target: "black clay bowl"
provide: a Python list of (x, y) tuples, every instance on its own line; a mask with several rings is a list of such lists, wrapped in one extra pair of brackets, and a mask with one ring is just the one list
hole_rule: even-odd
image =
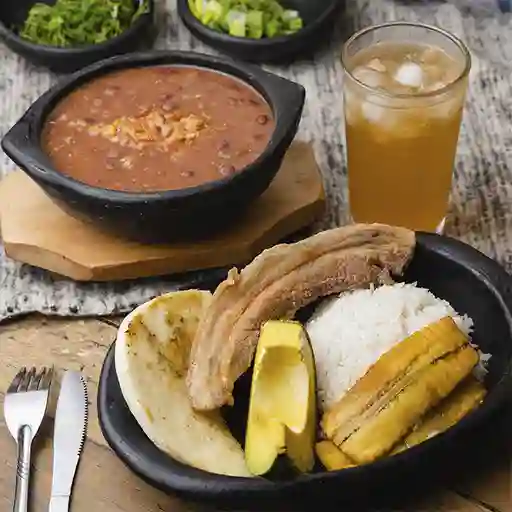
[[(66, 78), (36, 101), (2, 140), (2, 146), (6, 154), (64, 209), (75, 216), (94, 223), (119, 235), (145, 242), (165, 242), (184, 237), (204, 236), (233, 222), (239, 213), (266, 189), (279, 169), (284, 156), (297, 132), (305, 99), (305, 92), (302, 86), (249, 65), (240, 64), (228, 59), (187, 52), (154, 51), (111, 58), (91, 66)], [(271, 107), (275, 121), (275, 127), (269, 143), (263, 152), (253, 163), (231, 176), (195, 187), (159, 192), (134, 193), (110, 190), (87, 185), (57, 171), (41, 147), (40, 138), (45, 119), (59, 101), (76, 88), (94, 78), (116, 70), (138, 67), (180, 65), (198, 67), (220, 72), (239, 79), (258, 91)]]
[(270, 38), (254, 39), (232, 36), (228, 34), (218, 32), (202, 24), (191, 11), (187, 0), (177, 0), (178, 12), (183, 22), (193, 35), (205, 43), (219, 50), (232, 55), (240, 59), (255, 62), (284, 62), (309, 56), (320, 45), (329, 41), (331, 33), (337, 19), (337, 15), (345, 0), (286, 0), (281, 3), (285, 6), (298, 11), (303, 19), (305, 25), (301, 30), (294, 34)]
[[(42, 66), (58, 73), (67, 73), (75, 71), (98, 61), (115, 55), (132, 52), (138, 49), (147, 48), (151, 46), (156, 35), (154, 0), (148, 0), (148, 12), (142, 15), (122, 34), (103, 43), (73, 48), (63, 48), (46, 45), (35, 44), (24, 39), (18, 35), (16, 27), (20, 27), (25, 20), (32, 5), (36, 3), (36, 0), (4, 0), (0, 4), (0, 37), (9, 48), (37, 66)], [(49, 4), (53, 4), (55, 0), (37, 0)], [(133, 0), (138, 4), (141, 0)]]
[[(512, 345), (512, 278), (496, 263), (469, 246), (443, 236), (419, 233), (417, 247), (413, 260), (405, 274), (405, 280), (428, 288), (439, 297), (448, 300), (460, 314), (469, 314), (475, 322), (473, 339), (484, 351), (492, 354), (486, 384), (489, 392), (483, 404), (454, 427), (424, 443), (400, 454), (368, 465), (336, 472), (317, 472), (288, 480), (248, 479), (218, 476), (183, 465), (161, 452), (147, 439), (128, 409), (119, 388), (114, 366), (113, 350), (108, 354), (101, 373), (98, 401), (99, 420), (105, 437), (112, 448), (127, 466), (152, 485), (170, 493), (177, 493), (189, 499), (201, 500), (240, 510), (288, 510), (315, 509), (356, 511), (362, 508), (376, 510), (404, 510), (402, 500), (419, 491), (424, 493), (449, 475), (475, 467), (479, 446), (490, 448), (489, 430), (496, 438), (499, 421), (505, 414), (511, 397)], [(228, 419), (235, 433), (236, 414), (243, 423), (245, 416), (244, 399), (235, 394), (235, 405)]]

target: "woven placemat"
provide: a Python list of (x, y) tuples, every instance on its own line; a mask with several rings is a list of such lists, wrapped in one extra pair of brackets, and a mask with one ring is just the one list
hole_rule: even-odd
[[(306, 86), (308, 98), (299, 134), (301, 139), (313, 142), (317, 159), (324, 177), (328, 200), (328, 210), (324, 219), (316, 226), (315, 230), (345, 224), (348, 220), (346, 176), (344, 159), (341, 84), (342, 76), (339, 58), (341, 42), (357, 29), (371, 24), (393, 20), (419, 21), (440, 26), (460, 36), (474, 53), (470, 89), (460, 140), (451, 210), (446, 234), (464, 240), (500, 262), (512, 272), (512, 97), (512, 16), (499, 10), (471, 8), (469, 1), (441, 2), (411, 2), (359, 0), (347, 0), (331, 45), (310, 61), (300, 62), (288, 67), (268, 67), (272, 70)], [(45, 272), (9, 260), (0, 248), (0, 321), (13, 316), (34, 311), (60, 315), (100, 315), (124, 312), (158, 294), (175, 288), (218, 279), (223, 273), (196, 273), (185, 278), (147, 280), (113, 284), (80, 284), (58, 279)], [(0, 136), (21, 116), (27, 107), (58, 78), (54, 75), (31, 66), (4, 47), (0, 45)], [(160, 48), (185, 49), (213, 53), (211, 49), (194, 40), (178, 19), (174, 0), (169, 0), (158, 4), (160, 33), (156, 46)], [(13, 164), (2, 154), (0, 168), (5, 173), (13, 169)]]

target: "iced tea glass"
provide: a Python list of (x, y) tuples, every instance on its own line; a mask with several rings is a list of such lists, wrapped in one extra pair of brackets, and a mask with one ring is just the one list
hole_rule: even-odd
[(416, 23), (394, 22), (367, 28), (355, 34), (345, 44), (342, 55), (344, 74), (344, 102), (350, 207), (353, 221), (367, 223), (378, 222), (426, 231), (441, 231), (447, 213), (452, 180), (452, 175), (471, 61), (469, 50), (458, 38), (439, 28)]

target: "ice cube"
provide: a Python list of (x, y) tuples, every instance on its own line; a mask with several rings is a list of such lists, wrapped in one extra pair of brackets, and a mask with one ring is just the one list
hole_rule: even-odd
[(444, 88), (447, 84), (441, 81), (437, 81), (432, 84), (430, 84), (424, 88), (428, 92), (430, 92), (439, 91)]
[(398, 69), (394, 76), (394, 80), (400, 84), (406, 86), (416, 88), (420, 88), (423, 83), (423, 71), (420, 65), (416, 63), (412, 62), (408, 62), (401, 65)]
[(392, 139), (408, 139), (415, 138), (421, 135), (425, 127), (425, 123), (413, 113), (403, 109), (398, 109), (375, 103), (371, 98), (367, 98), (361, 105), (361, 113), (367, 122), (372, 123), (373, 137), (380, 143), (386, 143)]
[(374, 58), (367, 64), (368, 68), (372, 69), (380, 73), (386, 73), (387, 69), (380, 59), (376, 58)]
[(386, 121), (387, 118), (390, 114), (389, 110), (382, 106), (377, 104), (370, 99), (366, 99), (366, 100), (362, 102), (361, 108), (361, 112), (363, 116), (368, 122), (373, 123), (378, 123), (380, 124)]
[(433, 84), (440, 82), (445, 82), (445, 70), (441, 66), (435, 65), (422, 65), (423, 75), (423, 88), (429, 90)]
[(367, 86), (373, 88), (377, 88), (382, 87), (385, 83), (385, 76), (381, 73), (372, 68), (365, 66), (361, 66), (356, 68), (352, 71), (352, 75), (358, 80)]
[(420, 59), (422, 63), (427, 64), (434, 65), (438, 66), (440, 61), (443, 57), (443, 52), (439, 49), (428, 45), (421, 55)]

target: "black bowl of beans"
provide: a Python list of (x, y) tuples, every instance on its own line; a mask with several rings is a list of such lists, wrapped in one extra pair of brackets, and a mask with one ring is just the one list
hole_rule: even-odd
[(305, 92), (302, 86), (252, 66), (217, 57), (187, 52), (152, 51), (107, 59), (69, 76), (39, 98), (3, 138), (2, 146), (6, 154), (37, 183), (59, 205), (74, 216), (96, 224), (121, 236), (144, 242), (161, 242), (208, 235), (233, 223), (250, 203), (264, 192), (278, 171), (284, 156), (297, 132), (305, 99)]

